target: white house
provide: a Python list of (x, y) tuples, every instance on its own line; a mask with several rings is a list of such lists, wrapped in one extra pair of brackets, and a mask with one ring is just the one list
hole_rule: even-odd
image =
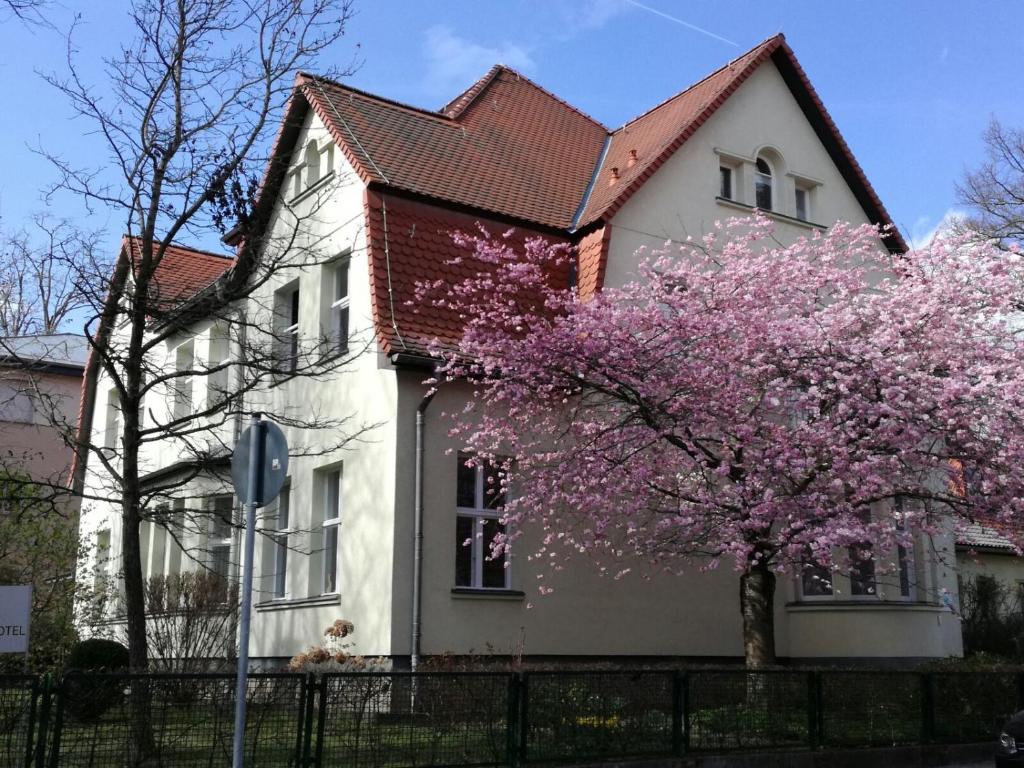
[[(255, 564), (258, 581), (251, 654), (256, 661), (279, 662), (319, 641), (325, 627), (341, 616), (355, 622), (355, 651), (407, 663), (411, 655), (521, 652), (534, 658), (643, 660), (652, 658), (731, 659), (743, 656), (737, 576), (728, 569), (677, 577), (604, 579), (585, 560), (547, 579), (557, 589), (548, 597), (537, 596), (534, 566), (513, 553), (510, 567), (485, 559), (485, 541), (499, 512), (484, 503), (482, 475), (461, 465), (442, 413), (459, 409), (467, 390), (453, 384), (428, 397), (428, 340), (459, 333), (456, 319), (410, 306), (417, 280), (452, 277), (446, 261), (458, 252), (448, 233), (480, 224), (497, 233), (514, 227), (518, 236), (539, 235), (578, 246), (578, 285), (584, 295), (628, 280), (636, 265), (636, 248), (700, 233), (717, 220), (762, 208), (777, 221), (779, 238), (791, 239), (825, 229), (836, 221), (891, 223), (883, 207), (783, 37), (778, 34), (622, 127), (609, 129), (506, 66), (497, 66), (440, 111), (426, 111), (306, 74), (300, 76), (275, 153), (290, 158), (288, 174), (268, 194), (276, 195), (274, 226), (283, 226), (284, 212), (316, 208), (303, 241), (319, 254), (319, 267), (283, 271), (259, 296), (300, 339), (347, 333), (350, 348), (368, 347), (345, 372), (322, 382), (296, 377), (266, 390), (254, 404), (272, 417), (314, 411), (376, 425), (364, 441), (333, 454), (293, 459), (285, 493), (263, 517)], [(954, 541), (938, 538), (881, 557), (893, 568), (836, 575), (829, 586), (811, 578), (786, 580), (776, 592), (777, 653), (783, 658), (904, 660), (961, 654), (959, 622), (941, 596), (957, 592)], [(81, 567), (116, 573), (120, 531), (116, 509), (93, 502), (82, 511), (82, 532), (94, 553)], [(237, 567), (238, 531), (230, 525), (234, 502), (228, 495), (204, 501), (219, 512), (200, 536), (203, 566), (226, 573)], [(232, 355), (220, 326), (199, 322), (163, 350), (169, 366)], [(231, 264), (182, 247), (165, 269), (183, 292), (200, 290)], [(159, 528), (147, 529), (145, 568), (150, 575), (195, 566)], [(101, 376), (95, 376), (88, 428), (97, 436), (118, 418)], [(170, 444), (149, 452), (146, 471), (156, 474), (173, 466), (175, 450)], [(86, 490), (103, 486), (103, 468), (90, 463), (81, 479)], [(896, 253), (906, 247), (894, 231), (884, 245)], [(153, 414), (182, 405), (171, 401), (146, 405)], [(192, 496), (208, 495), (212, 486), (197, 480)], [(461, 546), (473, 532), (483, 534), (471, 548)]]

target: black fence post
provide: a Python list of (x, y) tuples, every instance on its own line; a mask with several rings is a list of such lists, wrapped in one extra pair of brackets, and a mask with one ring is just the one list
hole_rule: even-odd
[[(327, 699), (328, 689), (328, 674), (322, 674), (315, 688), (317, 691), (317, 705), (315, 709), (317, 713), (317, 727), (316, 746), (314, 756), (313, 765), (318, 767), (322, 766), (323, 752), (325, 737), (326, 718), (328, 707)], [(344, 680), (344, 677), (339, 677), (339, 680)]]
[(686, 673), (681, 670), (674, 670), (672, 684), (672, 754), (679, 758), (685, 754), (685, 739), (684, 732)]
[(519, 755), (521, 724), (521, 694), (522, 682), (520, 673), (512, 672), (508, 679), (507, 702), (506, 760), (508, 768), (516, 768), (519, 764)]
[(529, 715), (529, 673), (523, 672), (520, 681), (519, 698), (520, 702), (519, 711), (519, 733), (517, 758), (519, 766), (525, 764), (528, 759)]
[(921, 735), (922, 743), (932, 743), (935, 739), (935, 722), (934, 673), (926, 672), (920, 674), (921, 688)]
[(820, 672), (810, 671), (807, 674), (807, 717), (808, 745), (811, 750), (817, 749), (821, 746), (822, 740), (820, 715), (821, 695), (821, 689)]
[(689, 672), (684, 672), (682, 680), (682, 696), (681, 700), (682, 716), (682, 747), (684, 754), (689, 753), (691, 748), (692, 723), (691, 712), (691, 677)]
[[(37, 768), (44, 768), (48, 763), (53, 768), (57, 768), (59, 757), (64, 703), (62, 694), (63, 686), (63, 678), (54, 686), (48, 673), (40, 719), (40, 727), (46, 732), (51, 732), (48, 726), (52, 701), (56, 697), (56, 706), (52, 731), (52, 739), (42, 735), (37, 754)], [(50, 760), (46, 761), (48, 751), (50, 755)]]
[(31, 768), (33, 761), (33, 757), (36, 740), (35, 736), (36, 718), (40, 693), (40, 679), (33, 676), (31, 686), (29, 716), (27, 726), (25, 764), (26, 768)]
[(1024, 709), (1024, 672), (1018, 672), (1016, 676), (1017, 690), (1017, 711)]
[(298, 725), (300, 746), (299, 757), (299, 765), (305, 768), (309, 768), (313, 763), (312, 742), (313, 724), (316, 713), (315, 697), (316, 685), (316, 679), (314, 673), (308, 673), (303, 677), (302, 688), (303, 704), (300, 710), (300, 716)]

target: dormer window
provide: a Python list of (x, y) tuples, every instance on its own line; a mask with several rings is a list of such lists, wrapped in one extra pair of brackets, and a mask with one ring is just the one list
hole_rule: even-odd
[(317, 183), (321, 177), (321, 163), (320, 152), (315, 140), (310, 140), (307, 145), (305, 152), (305, 184), (306, 188), (311, 187)]
[(762, 157), (758, 157), (756, 161), (755, 186), (755, 193), (756, 207), (763, 210), (768, 211), (772, 211), (773, 191), (773, 174), (772, 169), (768, 162)]

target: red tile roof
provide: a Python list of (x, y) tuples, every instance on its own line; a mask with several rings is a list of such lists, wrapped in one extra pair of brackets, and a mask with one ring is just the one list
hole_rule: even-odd
[[(371, 300), (378, 339), (386, 353), (428, 354), (428, 345), (435, 339), (453, 343), (461, 336), (462, 324), (456, 313), (432, 308), (422, 312), (413, 302), (417, 283), (438, 279), (456, 280), (477, 274), (483, 266), (473, 260), (471, 252), (453, 243), (452, 233), (458, 231), (475, 234), (481, 225), (493, 235), (501, 235), (509, 229), (507, 224), (386, 193), (371, 189), (364, 192), (364, 205), (368, 224)], [(512, 233), (513, 243), (520, 245), (528, 238), (542, 236), (552, 242), (569, 242), (568, 236), (561, 238), (517, 226)], [(458, 266), (449, 263), (457, 257), (463, 260)]]
[(499, 66), (442, 112), (431, 112), (410, 107), (312, 76), (304, 76), (299, 83), (319, 117), (326, 123), (364, 181), (377, 183), (440, 200), (552, 228), (569, 229), (592, 175), (607, 133), (605, 127), (507, 67)]
[[(154, 276), (152, 294), (160, 308), (168, 308), (191, 297), (211, 284), (232, 266), (234, 259), (230, 256), (217, 254), (171, 243), (166, 249)], [(122, 247), (135, 259), (141, 258), (141, 244), (138, 238), (126, 237)]]

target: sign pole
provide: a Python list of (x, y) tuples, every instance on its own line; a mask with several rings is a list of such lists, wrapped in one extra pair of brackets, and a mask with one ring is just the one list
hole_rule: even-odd
[(236, 685), (235, 718), (232, 768), (243, 768), (246, 715), (248, 666), (255, 534), (256, 510), (260, 495), (259, 487), (264, 439), (260, 414), (255, 412), (251, 418), (250, 427), (251, 435), (247, 485), (245, 538), (238, 663)]

